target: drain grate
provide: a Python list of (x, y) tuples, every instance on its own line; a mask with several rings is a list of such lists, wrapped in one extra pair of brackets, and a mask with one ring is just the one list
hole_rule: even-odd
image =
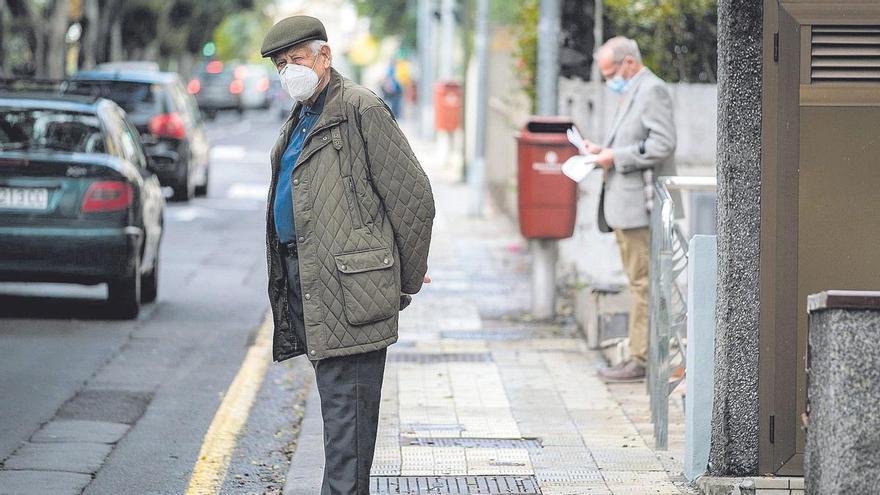
[(535, 477), (531, 476), (455, 476), (451, 477), (417, 476), (389, 477), (377, 476), (371, 478), (371, 487), (370, 494), (375, 495), (398, 494), (451, 494), (456, 495), (511, 494), (526, 494), (541, 495)]
[(427, 446), (436, 447), (453, 447), (476, 448), (501, 449), (525, 449), (529, 451), (536, 451), (541, 449), (542, 445), (539, 439), (533, 438), (506, 439), (496, 438), (465, 438), (445, 437), (437, 438), (415, 437), (407, 437), (403, 436), (401, 439), (401, 445)]
[(394, 362), (425, 364), (451, 362), (490, 362), (494, 360), (490, 353), (441, 353), (419, 352), (388, 352), (386, 361)]

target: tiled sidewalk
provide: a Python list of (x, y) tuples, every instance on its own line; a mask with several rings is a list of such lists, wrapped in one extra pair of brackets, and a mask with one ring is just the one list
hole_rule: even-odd
[[(665, 494), (691, 493), (679, 480), (680, 465), (673, 456), (651, 451), (643, 434), (650, 434), (644, 384), (605, 387), (594, 372), (601, 361), (597, 353), (588, 351), (578, 330), (571, 325), (531, 322), (525, 316), (529, 305), (529, 261), (524, 242), (510, 221), (492, 212), (480, 219), (467, 216), (467, 187), (455, 181), (451, 172), (428, 161), (423, 162), (431, 177), (438, 209), (428, 270), (433, 279), (401, 314), (400, 341), (389, 349), (383, 393), (378, 443), (373, 468), (373, 493), (440, 493)], [(316, 480), (305, 481), (307, 465), (297, 459), (309, 458), (312, 465), (319, 452), (297, 452), (292, 464), (288, 493), (307, 493)], [(670, 449), (680, 448), (680, 431), (670, 430)], [(299, 449), (320, 448), (320, 442), (301, 442)], [(416, 150), (423, 157), (431, 156), (428, 149)], [(680, 408), (672, 407), (671, 414), (680, 414)]]

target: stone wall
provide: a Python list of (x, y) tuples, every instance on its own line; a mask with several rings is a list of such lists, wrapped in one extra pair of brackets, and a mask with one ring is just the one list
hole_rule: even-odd
[(709, 473), (717, 475), (757, 475), (758, 457), (758, 426), (760, 219), (762, 90), (762, 3), (758, 0), (720, 0), (718, 12), (718, 72), (719, 76), (718, 99), (717, 225), (718, 257), (716, 327), (715, 387)]
[(872, 298), (825, 293), (810, 297), (809, 345), (808, 428), (805, 463), (806, 488), (809, 493), (877, 493), (880, 488), (880, 416), (876, 407), (880, 400), (880, 293), (874, 293)]

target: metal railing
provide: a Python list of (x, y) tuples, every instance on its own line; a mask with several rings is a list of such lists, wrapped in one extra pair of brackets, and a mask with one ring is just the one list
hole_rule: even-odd
[[(668, 444), (668, 426), (669, 396), (685, 377), (686, 361), (687, 301), (686, 277), (688, 253), (688, 242), (676, 220), (676, 206), (671, 191), (715, 191), (716, 179), (712, 177), (676, 177), (660, 177), (655, 181), (651, 220), (649, 350), (647, 372), (647, 382), (656, 449), (666, 451)], [(681, 370), (680, 374), (673, 378), (673, 370)]]

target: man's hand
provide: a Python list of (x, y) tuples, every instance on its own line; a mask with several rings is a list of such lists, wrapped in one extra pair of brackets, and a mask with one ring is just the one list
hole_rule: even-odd
[(587, 139), (584, 139), (584, 144), (587, 149), (588, 152), (593, 154), (597, 154), (602, 151), (602, 147), (594, 143), (593, 143)]
[(596, 158), (595, 163), (600, 167), (607, 171), (614, 166), (614, 158), (612, 149), (603, 149), (597, 154)]
[(433, 281), (432, 280), (430, 276), (426, 274), (424, 277), (424, 282), (425, 284), (429, 284)]

